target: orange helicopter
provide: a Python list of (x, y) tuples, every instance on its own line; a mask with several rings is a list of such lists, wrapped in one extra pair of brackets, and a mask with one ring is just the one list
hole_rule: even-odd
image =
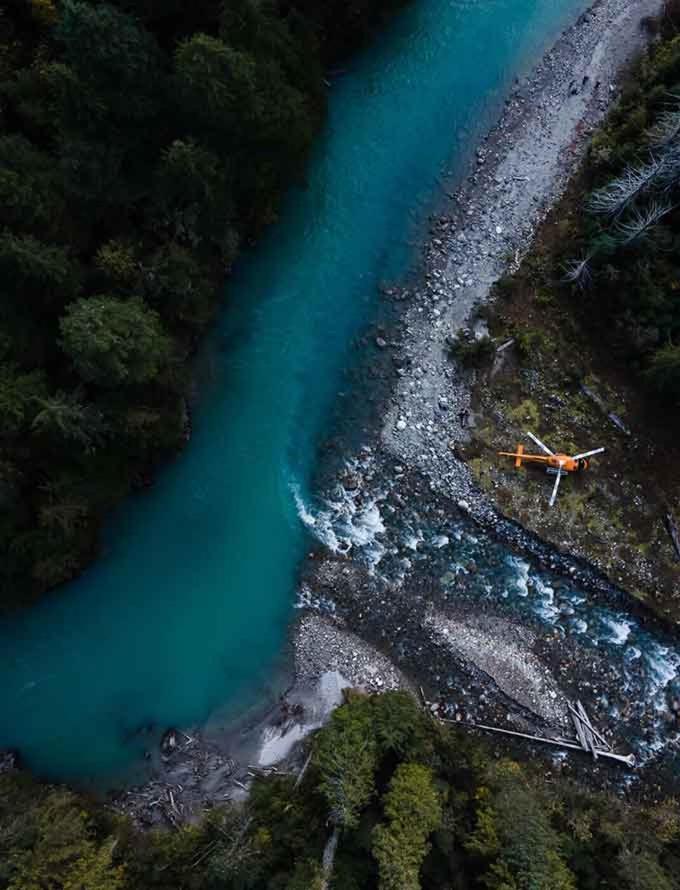
[(547, 455), (525, 454), (523, 444), (518, 444), (516, 453), (498, 452), (499, 456), (507, 456), (515, 459), (515, 467), (520, 468), (524, 462), (547, 465), (546, 472), (556, 476), (555, 482), (549, 502), (550, 508), (554, 505), (562, 476), (566, 475), (571, 472), (579, 472), (589, 468), (589, 458), (605, 451), (603, 447), (572, 456), (552, 451), (531, 432), (527, 432), (527, 436)]

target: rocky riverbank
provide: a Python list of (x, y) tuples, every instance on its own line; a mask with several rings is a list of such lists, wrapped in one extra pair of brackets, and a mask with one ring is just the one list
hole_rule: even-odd
[(300, 742), (325, 722), (330, 712), (342, 702), (344, 689), (355, 688), (371, 692), (413, 688), (403, 674), (386, 656), (336, 621), (320, 614), (304, 613), (296, 624), (287, 671), (291, 683), (277, 701), (257, 707), (233, 720), (211, 722), (200, 728), (166, 730), (160, 742), (160, 751), (149, 750), (148, 757), (153, 760), (153, 778), (141, 785), (112, 794), (111, 803), (116, 810), (129, 816), (141, 827), (172, 826), (195, 819), (212, 806), (242, 799), (256, 775), (298, 773), (305, 764)]
[(401, 341), (397, 354), (395, 389), (382, 432), (382, 447), (395, 458), (424, 473), (448, 496), (466, 500), (473, 515), (484, 521), (491, 517), (493, 508), (455, 453), (456, 445), (469, 439), (468, 420), (471, 408), (469, 376), (451, 363), (446, 339), (468, 325), (472, 311), (487, 300), (495, 283), (505, 274), (514, 270), (530, 247), (537, 228), (562, 193), (581, 162), (590, 135), (617, 96), (621, 74), (650, 39), (643, 25), (646, 18), (660, 11), (660, 0), (598, 0), (562, 37), (527, 80), (517, 84), (500, 121), (477, 151), (476, 168), (452, 197), (450, 205), (442, 213), (427, 249), (423, 284), (414, 292), (402, 323)]
[[(551, 612), (569, 615), (574, 584), (589, 595), (589, 607), (606, 606), (612, 627), (625, 614), (651, 628), (655, 621), (583, 561), (549, 547), (501, 515), (488, 493), (480, 490), (459, 452), (470, 436), (471, 398), (470, 376), (451, 361), (447, 338), (470, 323), (473, 312), (487, 300), (496, 281), (519, 265), (538, 227), (579, 166), (591, 134), (618, 95), (622, 73), (650, 39), (644, 20), (661, 9), (658, 0), (600, 0), (569, 29), (527, 80), (517, 83), (500, 121), (478, 149), (473, 169), (440, 214), (425, 253), (421, 284), (407, 292), (395, 287), (385, 292), (397, 302), (397, 320), (373, 339), (380, 355), (373, 373), (382, 379), (385, 392), (380, 430), (325, 488), (326, 496), (300, 512), (312, 532), (333, 554), (310, 561), (305, 581), (308, 601), (323, 609), (330, 604), (350, 627), (383, 648), (458, 719), (506, 720), (518, 728), (560, 727), (566, 699), (580, 694), (620, 744), (635, 743), (649, 765), (661, 749), (673, 747), (677, 722), (669, 699), (675, 667), (665, 666), (655, 681), (653, 666), (644, 680), (624, 682), (625, 664), (606, 652), (606, 636), (599, 638), (600, 651), (565, 629)], [(507, 613), (502, 602), (507, 590), (493, 601), (493, 584), (503, 580), (489, 572), (487, 596), (466, 601), (466, 591), (476, 584), (459, 576), (479, 572), (474, 559), (469, 570), (458, 553), (458, 566), (433, 568), (439, 539), (445, 554), (456, 516), (464, 516), (461, 536), (480, 537), (484, 556), (498, 540), (531, 559), (525, 566), (540, 564), (567, 580), (533, 580), (537, 588), (548, 585), (550, 592), (532, 614)], [(563, 584), (572, 591), (560, 602), (555, 590)], [(662, 651), (671, 651), (659, 625)]]
[[(446, 337), (467, 324), (473, 309), (486, 300), (494, 283), (519, 262), (541, 220), (564, 189), (585, 151), (588, 137), (617, 94), (619, 73), (649, 39), (640, 22), (659, 9), (659, 0), (600, 0), (562, 37), (528, 79), (516, 84), (499, 123), (478, 148), (473, 169), (441, 213), (425, 253), (422, 283), (405, 297), (400, 290), (397, 321), (375, 340), (384, 370), (384, 425), (369, 435), (359, 455), (345, 459), (340, 476), (325, 480), (323, 498), (313, 505), (300, 504), (300, 516), (320, 543), (305, 565), (300, 591), (301, 616), (292, 633), (293, 682), (280, 703), (227, 730), (165, 734), (166, 746), (151, 784), (119, 794), (114, 805), (144, 824), (183, 820), (216, 803), (243, 795), (251, 778), (263, 770), (296, 770), (302, 765), (297, 742), (317, 726), (341, 699), (343, 685), (357, 685), (374, 691), (409, 684), (405, 676), (417, 677), (437, 710), (455, 720), (498, 721), (521, 730), (565, 729), (565, 700), (580, 694), (603, 730), (622, 746), (642, 732), (651, 759), (664, 721), (668, 738), (676, 736), (675, 718), (662, 707), (647, 713), (638, 700), (641, 687), (623, 683), (614, 663), (567, 634), (557, 620), (549, 629), (534, 615), (504, 612), (496, 602), (466, 596), (473, 587), (493, 587), (495, 575), (480, 571), (479, 560), (504, 561), (493, 549), (498, 538), (567, 581), (553, 580), (548, 599), (558, 613), (568, 617), (576, 583), (614, 609), (622, 607), (621, 594), (581, 562), (555, 552), (500, 515), (456, 454), (469, 435), (470, 381), (449, 360)], [(618, 782), (621, 774), (600, 764), (586, 767), (590, 781)], [(473, 549), (466, 562), (458, 547), (453, 568), (446, 562), (453, 539)], [(579, 759), (551, 758), (551, 768), (580, 771)], [(520, 564), (518, 570), (533, 592), (543, 583)]]

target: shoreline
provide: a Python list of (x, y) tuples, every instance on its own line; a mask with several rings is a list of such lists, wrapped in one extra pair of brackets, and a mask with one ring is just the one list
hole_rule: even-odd
[(154, 775), (145, 783), (115, 790), (107, 795), (107, 803), (116, 811), (129, 817), (141, 828), (173, 826), (199, 818), (206, 809), (228, 802), (238, 803), (247, 797), (249, 785), (256, 776), (295, 774), (303, 767), (302, 742), (325, 723), (333, 709), (343, 702), (344, 689), (359, 688), (371, 693), (405, 688), (415, 694), (415, 689), (404, 675), (385, 655), (346, 628), (322, 615), (303, 612), (294, 623), (288, 657), (291, 663), (279, 668), (280, 675), (289, 679), (288, 686), (278, 698), (257, 702), (222, 725), (207, 725), (188, 729), (170, 728), (164, 733), (154, 767)]
[[(374, 486), (397, 465), (405, 464), (409, 493), (459, 504), (466, 515), (487, 529), (503, 521), (475, 485), (466, 466), (455, 456), (451, 443), (466, 440), (460, 413), (469, 407), (470, 389), (464, 375), (458, 378), (446, 356), (445, 334), (465, 324), (475, 304), (485, 299), (493, 283), (506, 271), (508, 252), (516, 262), (583, 156), (589, 133), (604, 116), (616, 93), (607, 87), (646, 42), (636, 22), (659, 9), (659, 0), (641, 0), (631, 5), (618, 0), (599, 0), (561, 35), (536, 68), (511, 94), (499, 121), (478, 147), (474, 171), (462, 175), (460, 186), (435, 227), (424, 250), (422, 283), (398, 309), (402, 343), (396, 348), (387, 343), (396, 373), (383, 427), (375, 432), (376, 444), (367, 451), (366, 463), (375, 466), (360, 469), (367, 485)], [(436, 689), (436, 672), (452, 669), (440, 643), (446, 629), (436, 615), (418, 613), (417, 607), (377, 615), (377, 622), (362, 612), (362, 594), (372, 582), (369, 574), (350, 559), (319, 552), (303, 568), (303, 591), (314, 591), (290, 631), (290, 647), (294, 657), (294, 682), (280, 702), (251, 709), (245, 731), (242, 718), (217, 736), (189, 731), (146, 785), (118, 792), (111, 805), (145, 825), (188, 820), (208, 805), (243, 796), (258, 763), (263, 770), (298, 768), (299, 745), (280, 744), (281, 758), (263, 764), (258, 759), (267, 745), (271, 751), (287, 736), (294, 743), (319, 724), (341, 699), (343, 683), (375, 690), (410, 686), (403, 673), (382, 653), (391, 646), (384, 631), (412, 622), (414, 636), (423, 638), (419, 651), (404, 658), (406, 666), (429, 659), (429, 689)], [(516, 676), (503, 681), (504, 665), (456, 665), (455, 669), (477, 696), (486, 697), (490, 679), (501, 690), (489, 707), (497, 716), (513, 701), (517, 711), (514, 727), (525, 728), (561, 717), (557, 712), (532, 712), (532, 699), (512, 694)], [(498, 616), (458, 616), (472, 642), (499, 631)], [(535, 681), (537, 689), (553, 688), (534, 661), (519, 679)], [(339, 613), (320, 618), (331, 599), (340, 603)], [(568, 86), (580, 73), (581, 90), (572, 96)], [(539, 160), (537, 179), (524, 177)], [(528, 628), (526, 645), (540, 645)], [(522, 654), (509, 646), (510, 660)], [(517, 526), (518, 538), (530, 540)], [(566, 116), (562, 105), (572, 103)]]
[[(440, 210), (423, 251), (422, 268), (415, 288), (386, 287), (386, 298), (394, 300), (397, 319), (387, 334), (381, 325), (364, 338), (378, 346), (386, 396), (376, 398), (386, 419), (355, 455), (347, 457), (345, 470), (328, 472), (321, 486), (327, 504), (337, 492), (331, 515), (309, 525), (323, 543), (329, 531), (319, 528), (344, 507), (336, 501), (351, 500), (343, 520), (364, 521), (373, 505), (417, 508), (420, 514), (458, 515), (533, 562), (582, 586), (597, 602), (613, 605), (667, 639), (669, 627), (662, 619), (613, 583), (581, 555), (552, 546), (501, 513), (477, 484), (456, 450), (470, 438), (465, 416), (470, 413), (472, 389), (469, 373), (458, 371), (448, 358), (446, 336), (465, 326), (476, 308), (487, 300), (494, 285), (528, 253), (538, 228), (565, 191), (583, 159), (590, 137), (619, 95), (619, 81), (652, 38), (643, 26), (645, 18), (661, 12), (660, 0), (597, 0), (561, 37), (507, 99), (503, 114), (478, 147), (474, 164)], [(330, 556), (326, 545), (307, 564), (303, 582), (323, 602), (334, 602), (347, 625), (388, 653), (411, 676), (424, 684), (429, 699), (445, 702), (454, 676), (467, 693), (454, 707), (455, 720), (468, 719), (471, 705), (484, 722), (507, 719), (516, 729), (539, 729), (546, 724), (546, 710), (539, 703), (541, 678), (536, 677), (534, 707), (527, 707), (527, 692), (519, 683), (531, 683), (530, 661), (538, 649), (547, 688), (560, 688), (563, 697), (587, 696), (599, 683), (596, 673), (581, 668), (584, 647), (546, 639), (526, 620), (506, 623), (491, 607), (482, 606), (481, 616), (450, 604), (438, 613), (427, 580), (410, 575), (399, 595), (353, 558), (351, 551)], [(566, 766), (592, 784), (621, 788), (620, 777), (574, 763)], [(505, 663), (487, 671), (493, 647), (505, 649)], [(649, 716), (640, 714), (640, 732), (649, 739)], [(510, 668), (518, 659), (525, 661), (526, 673), (513, 674)], [(534, 635), (523, 647), (514, 645), (525, 630)], [(620, 679), (612, 671), (604, 685), (614, 690)], [(477, 651), (471, 641), (488, 640), (487, 652)], [(619, 731), (604, 714), (598, 714), (612, 734)], [(406, 626), (409, 644), (393, 641)], [(454, 635), (446, 636), (449, 619), (458, 629), (458, 639)], [(561, 715), (553, 713), (553, 725), (559, 725)], [(607, 672), (606, 658), (599, 667)]]
[(476, 167), (463, 181), (441, 213), (424, 253), (423, 284), (414, 291), (403, 319), (403, 342), (399, 349), (396, 385), (381, 433), (381, 447), (393, 457), (430, 476), (447, 496), (468, 501), (470, 516), (483, 523), (493, 522), (496, 509), (476, 485), (466, 465), (455, 456), (454, 448), (470, 439), (464, 415), (472, 410), (469, 374), (454, 368), (448, 357), (445, 339), (467, 325), (474, 310), (487, 301), (494, 285), (505, 273), (515, 271), (530, 249), (537, 230), (564, 191), (583, 158), (590, 137), (618, 95), (617, 81), (650, 40), (642, 27), (643, 20), (661, 10), (660, 0), (597, 0), (561, 37), (529, 76), (511, 93), (499, 122), (483, 140), (476, 154)]

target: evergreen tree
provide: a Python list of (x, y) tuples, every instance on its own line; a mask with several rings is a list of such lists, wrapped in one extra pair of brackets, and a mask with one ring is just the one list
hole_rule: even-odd
[(467, 849), (489, 861), (483, 881), (488, 890), (576, 890), (574, 878), (564, 860), (559, 837), (553, 828), (537, 796), (528, 785), (517, 764), (505, 761), (489, 771), (489, 787), (483, 786), (477, 791), (477, 825), (467, 842)]
[(13, 874), (7, 886), (8, 890), (120, 890), (124, 885), (124, 872), (122, 867), (113, 864), (113, 851), (116, 843), (113, 839), (98, 843), (94, 840), (91, 823), (79, 805), (77, 798), (68, 792), (56, 791), (48, 795), (41, 807), (35, 825), (33, 842), (30, 848), (16, 853), (12, 865)]
[(171, 341), (164, 331), (157, 313), (146, 307), (141, 299), (133, 298), (124, 300), (106, 295), (80, 299), (69, 305), (60, 323), (63, 348), (72, 360), (77, 371), (85, 381), (94, 382), (106, 387), (114, 387), (118, 385), (145, 383), (156, 377), (163, 366), (169, 361), (171, 353)]
[[(322, 122), (325, 98), (324, 69), (333, 51), (332, 31), (344, 28), (340, 5), (335, 5), (336, 27), (326, 8), (242, 0), (4, 0), (0, 14), (0, 290), (0, 403), (6, 407), (0, 455), (0, 495), (13, 505), (0, 524), (3, 559), (0, 574), (0, 607), (72, 575), (96, 554), (96, 537), (103, 515), (164, 452), (181, 444), (188, 373), (183, 369), (220, 304), (224, 278), (238, 256), (239, 247), (275, 219), (282, 194), (301, 174), (313, 136)], [(62, 522), (40, 488), (47, 478), (70, 478), (77, 503), (86, 502), (77, 523)], [(362, 0), (361, 15), (392, 7), (392, 0)], [(57, 529), (67, 525), (74, 530), (59, 553)], [(356, 31), (340, 38), (343, 48)]]
[(655, 389), (674, 400), (678, 404), (680, 404), (680, 346), (669, 344), (656, 351), (653, 355), (649, 366), (646, 372), (646, 378)]
[(421, 764), (407, 763), (399, 766), (395, 772), (384, 800), (384, 808), (387, 824), (378, 825), (374, 831), (372, 851), (379, 865), (381, 890), (420, 890), (419, 870), (428, 851), (427, 837), (439, 826), (442, 816), (442, 809), (431, 770)]

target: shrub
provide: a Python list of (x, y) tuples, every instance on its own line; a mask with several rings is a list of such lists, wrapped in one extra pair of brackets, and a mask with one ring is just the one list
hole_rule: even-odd
[(491, 364), (496, 352), (494, 341), (487, 335), (477, 338), (461, 330), (450, 344), (450, 352), (453, 358), (460, 362), (465, 368), (482, 368)]

